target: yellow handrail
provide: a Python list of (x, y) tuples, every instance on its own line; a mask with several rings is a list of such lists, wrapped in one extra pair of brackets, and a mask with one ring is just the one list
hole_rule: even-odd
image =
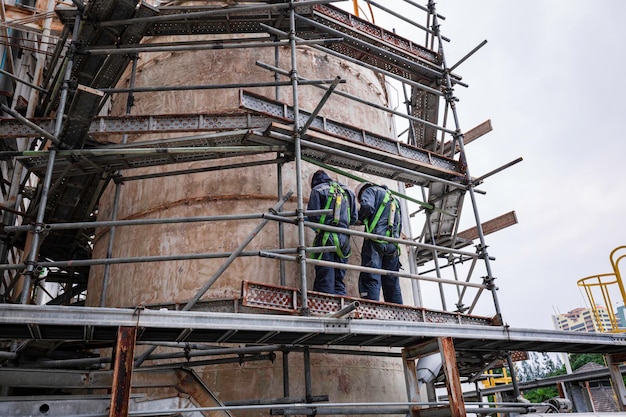
[(616, 277), (617, 283), (619, 287), (622, 298), (622, 301), (626, 303), (626, 293), (620, 271), (619, 266), (620, 261), (625, 257), (626, 257), (626, 253), (621, 255), (616, 258), (617, 253), (621, 250), (626, 250), (626, 246), (617, 246), (610, 254), (610, 259), (612, 268), (614, 273)]
[[(610, 289), (617, 284), (622, 303), (626, 304), (626, 294), (619, 266), (620, 262), (626, 257), (626, 246), (619, 246), (612, 250), (609, 256), (613, 273), (598, 274), (579, 279), (577, 284), (584, 289), (591, 306), (592, 313), (600, 332), (614, 332), (612, 333), (626, 332), (626, 329), (620, 329), (614, 308)], [(596, 298), (601, 298), (609, 317), (611, 328), (606, 330), (601, 316), (599, 307)]]
[[(578, 285), (584, 288), (586, 294), (591, 306), (591, 310), (597, 327), (600, 332), (621, 332), (625, 330), (619, 329), (617, 319), (613, 307), (612, 299), (610, 295), (609, 286), (618, 283), (614, 273), (605, 273), (586, 277), (578, 280)], [(599, 290), (603, 303), (608, 314), (611, 325), (611, 329), (605, 329), (604, 321), (602, 319), (596, 298), (594, 295), (594, 289)]]

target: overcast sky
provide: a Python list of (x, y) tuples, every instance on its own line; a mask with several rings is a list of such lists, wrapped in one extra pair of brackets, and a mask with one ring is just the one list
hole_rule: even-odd
[[(484, 40), (489, 42), (456, 70), (470, 88), (456, 88), (461, 129), (466, 131), (490, 118), (495, 130), (467, 146), (470, 173), (476, 178), (521, 156), (524, 161), (486, 180), (479, 188), (488, 194), (476, 196), (482, 222), (513, 210), (517, 213), (518, 224), (486, 237), (490, 255), (497, 257), (492, 266), (499, 290), (499, 298), (504, 320), (513, 327), (552, 329), (552, 314), (588, 305), (577, 284), (578, 279), (591, 275), (610, 272), (609, 254), (616, 246), (625, 245), (626, 190), (623, 121), (626, 117), (626, 89), (621, 75), (626, 61), (626, 2), (619, 0), (592, 2), (580, 0), (520, 1), (477, 0), (440, 0), (437, 5), (438, 12), (447, 17), (442, 23), (442, 33), (452, 40), (444, 46), (448, 64), (452, 65)], [(402, 0), (390, 0), (383, 3), (410, 17), (415, 9)], [(407, 29), (397, 24), (399, 33), (407, 37)], [(382, 27), (383, 13), (375, 12)], [(464, 211), (472, 209), (467, 202)]]

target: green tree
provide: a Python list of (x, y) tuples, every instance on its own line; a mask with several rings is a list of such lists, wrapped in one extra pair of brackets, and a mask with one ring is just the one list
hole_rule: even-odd
[(556, 387), (540, 387), (535, 389), (525, 392), (523, 396), (528, 400), (533, 403), (541, 403), (559, 395), (558, 391)]
[[(516, 369), (518, 373), (518, 381), (530, 381), (555, 375), (564, 374), (566, 370), (559, 360), (555, 363), (551, 356), (544, 352), (540, 353), (534, 352), (529, 352), (529, 359), (516, 365)], [(540, 387), (523, 393), (524, 398), (533, 403), (540, 403), (559, 395), (558, 391), (556, 387)]]
[(570, 364), (573, 371), (583, 366), (588, 363), (593, 362), (603, 366), (607, 366), (606, 365), (603, 354), (570, 354)]
[(534, 352), (528, 352), (529, 359), (515, 364), (517, 375), (519, 381), (530, 381), (546, 377), (546, 376), (557, 375), (559, 371), (563, 366), (559, 360), (555, 363), (551, 356), (544, 352), (540, 353)]

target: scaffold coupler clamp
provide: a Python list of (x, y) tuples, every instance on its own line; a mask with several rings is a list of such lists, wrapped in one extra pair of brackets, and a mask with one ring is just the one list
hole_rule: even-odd
[(491, 276), (484, 276), (483, 279), (483, 284), (487, 289), (491, 290), (495, 289), (498, 290), (498, 287), (495, 286), (495, 282), (496, 278)]

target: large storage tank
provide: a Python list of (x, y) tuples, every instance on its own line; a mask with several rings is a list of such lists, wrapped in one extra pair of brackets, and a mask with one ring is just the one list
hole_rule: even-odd
[[(121, 188), (117, 219), (191, 217), (225, 214), (265, 212), (277, 202), (277, 166), (271, 165), (165, 177), (124, 183)], [(226, 84), (274, 80), (274, 74), (256, 65), (260, 61), (275, 65), (273, 47), (144, 54), (138, 64), (136, 86)], [(105, 299), (106, 306), (124, 307), (177, 302), (183, 304), (193, 297), (225, 259), (192, 260), (113, 265)], [(370, 356), (311, 354), (313, 395), (329, 394), (331, 402), (406, 401), (406, 391), (401, 360)], [(253, 230), (260, 220), (233, 221), (122, 227), (116, 227), (112, 258), (191, 253), (228, 252), (234, 250)], [(275, 398), (283, 396), (282, 364), (280, 355), (274, 363), (260, 362), (206, 367), (199, 370), (207, 385), (225, 402), (253, 398)], [(386, 104), (387, 96), (384, 80), (370, 71), (307, 47), (297, 47), (298, 75), (308, 79), (329, 79), (339, 76), (347, 81), (342, 90), (379, 104)], [(131, 114), (229, 113), (239, 112), (239, 89), (168, 91), (136, 95)], [(232, 299), (240, 295), (242, 279), (279, 285), (279, 261), (255, 257), (238, 258), (204, 295), (203, 300)], [(381, 135), (392, 136), (393, 128), (389, 114), (338, 96), (333, 96), (323, 108), (322, 115)], [(302, 355), (290, 354), (290, 396), (305, 395)], [(270, 222), (255, 238), (246, 250), (279, 248), (278, 225)], [(88, 305), (99, 305), (105, 267), (93, 267), (89, 282)], [(299, 86), (299, 106), (311, 112), (324, 94), (324, 90), (311, 86)], [(251, 90), (270, 98), (292, 104), (292, 87), (281, 87), (277, 98), (274, 86)], [(99, 220), (111, 219), (115, 188), (112, 184), (102, 197), (99, 207)], [(296, 189), (295, 163), (283, 165), (283, 192)], [(95, 243), (94, 257), (105, 257), (109, 236), (109, 230), (101, 230)], [(285, 285), (297, 287), (301, 284), (297, 264), (287, 263)], [(285, 246), (295, 248), (298, 244), (297, 227), (288, 224), (285, 228)], [(291, 66), (291, 49), (282, 46), (279, 50), (279, 67), (289, 70)], [(348, 295), (357, 296), (358, 273), (348, 271), (346, 280)], [(118, 95), (113, 100), (111, 114), (125, 114), (126, 95)], [(319, 167), (304, 163), (303, 173), (305, 205), (309, 192), (308, 177)], [(352, 238), (353, 255), (349, 263), (360, 264), (360, 239)], [(184, 168), (179, 165), (142, 169), (140, 173), (152, 173)], [(155, 135), (132, 135), (128, 142), (155, 140)], [(221, 161), (189, 163), (185, 169), (226, 163)], [(411, 299), (409, 282), (402, 287), (405, 303), (409, 304)], [(308, 285), (312, 288), (314, 272), (311, 266), (307, 270)], [(355, 187), (356, 183), (346, 178), (332, 174), (341, 181)], [(296, 205), (293, 197), (283, 210), (294, 210)], [(250, 161), (253, 157), (232, 158), (232, 162)], [(167, 42), (175, 39), (153, 38), (149, 42)], [(307, 231), (307, 244), (313, 241), (313, 231)], [(130, 78), (129, 72), (122, 82), (127, 86)]]

